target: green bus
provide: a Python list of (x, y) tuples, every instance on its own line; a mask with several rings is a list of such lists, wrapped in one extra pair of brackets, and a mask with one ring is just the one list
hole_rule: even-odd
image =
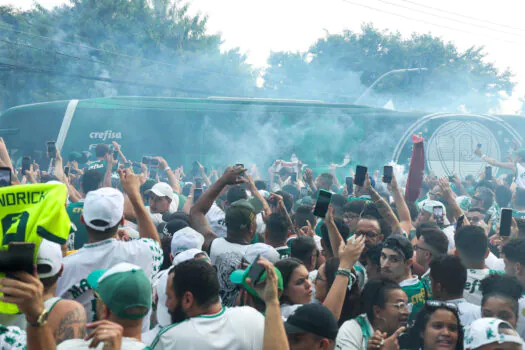
[(0, 117), (0, 134), (5, 140), (13, 158), (18, 163), (25, 154), (40, 162), (45, 162), (45, 142), (54, 139), (65, 158), (69, 152), (89, 150), (99, 143), (119, 142), (127, 158), (138, 161), (145, 155), (158, 155), (166, 157), (172, 167), (182, 165), (189, 167), (195, 159), (212, 168), (238, 163), (259, 165), (262, 178), (268, 177), (265, 169), (277, 159), (289, 160), (293, 154), (310, 166), (321, 171), (333, 163), (340, 163), (349, 153), (353, 164), (363, 164), (372, 169), (380, 169), (386, 163), (407, 164), (411, 155), (411, 135), (421, 132), (426, 139), (427, 169), (432, 170), (438, 175), (458, 174), (463, 176), (480, 172), (484, 164), (471, 154), (476, 144), (481, 143), (485, 154), (500, 159), (504, 158), (514, 143), (521, 145), (525, 124), (522, 116), (501, 116), (472, 114), (428, 113), (415, 111), (403, 112), (357, 105), (325, 103), (321, 101), (273, 100), (268, 99), (206, 98), (114, 97), (50, 102), (19, 106), (6, 110)]

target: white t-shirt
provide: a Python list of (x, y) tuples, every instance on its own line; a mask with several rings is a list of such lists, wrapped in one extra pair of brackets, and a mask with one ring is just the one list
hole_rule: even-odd
[(503, 259), (498, 258), (491, 252), (489, 252), (489, 254), (485, 260), (485, 263), (488, 268), (492, 270), (504, 271), (505, 267), (505, 263), (504, 263)]
[(210, 209), (205, 216), (211, 229), (217, 236), (222, 237), (226, 237), (227, 231), (225, 221), (225, 214), (223, 210), (214, 202)]
[(446, 227), (442, 230), (444, 232), (448, 239), (449, 244), (448, 245), (448, 250), (449, 252), (453, 250), (455, 247), (455, 241), (454, 237), (455, 233), (455, 230), (454, 226), (451, 225)]
[(151, 345), (163, 327), (161, 327), (158, 323), (155, 327), (148, 331), (144, 333), (142, 333), (142, 342), (148, 346), (152, 346)]
[(525, 167), (518, 163), (516, 163), (516, 178), (515, 182), (518, 187), (524, 189), (525, 189)]
[(224, 238), (220, 237), (213, 240), (211, 244), (210, 251), (210, 259), (213, 265), (215, 262), (216, 258), (220, 255), (224, 253), (233, 252), (239, 252), (243, 257), (249, 245), (243, 245), (229, 242)]
[[(73, 350), (82, 349), (91, 350), (94, 348), (89, 348), (89, 346), (92, 341), (91, 339), (87, 341), (80, 339), (72, 339), (63, 342), (58, 345), (57, 350)], [(134, 338), (122, 337), (122, 349), (129, 350), (143, 350), (148, 347), (143, 343)], [(102, 350), (104, 347), (104, 343), (100, 343), (95, 349), (98, 350)]]
[[(96, 300), (91, 289), (87, 283), (87, 278), (90, 273), (98, 269), (108, 269), (119, 263), (124, 262), (134, 264), (142, 268), (147, 276), (151, 279), (159, 271), (163, 261), (163, 252), (159, 244), (151, 239), (142, 239), (125, 242), (113, 238), (95, 243), (86, 244), (79, 250), (75, 253), (65, 257), (63, 261), (64, 269), (62, 276), (58, 279), (57, 292), (57, 296), (67, 299), (75, 300), (83, 305), (85, 309), (88, 322), (94, 321), (95, 313)], [(144, 319), (147, 331), (149, 328), (149, 317), (147, 315)]]
[(360, 350), (367, 349), (367, 345), (369, 337), (374, 333), (372, 326), (368, 320), (366, 315), (363, 314), (358, 317), (363, 324), (363, 326), (360, 325), (356, 318), (345, 322), (343, 324), (340, 328), (336, 338), (336, 350)]
[(523, 296), (518, 300), (519, 304), (519, 311), (517, 327), (516, 327), (519, 334), (522, 338), (522, 340), (525, 336), (525, 296)]
[(480, 281), (492, 274), (501, 272), (493, 270), (487, 269), (467, 269), (467, 280), (464, 289), (463, 295), (466, 301), (475, 305), (481, 306), (482, 294), (480, 288)]
[(218, 313), (214, 315), (210, 315), (193, 317), (184, 321), (164, 328), (159, 334), (151, 346), (155, 350), (169, 349), (200, 350), (224, 349), (233, 350), (251, 350), (262, 349), (263, 345), (264, 327), (264, 316), (254, 309), (250, 307), (236, 307), (232, 308), (224, 308)]
[(456, 304), (459, 312), (459, 316), (461, 323), (464, 327), (468, 326), (474, 321), (481, 318), (481, 307), (468, 302), (463, 298), (458, 299), (448, 300), (447, 302)]

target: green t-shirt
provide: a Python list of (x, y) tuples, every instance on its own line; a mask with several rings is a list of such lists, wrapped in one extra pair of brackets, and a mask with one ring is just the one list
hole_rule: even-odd
[(421, 278), (421, 282), (422, 282), (426, 290), (427, 294), (427, 300), (432, 300), (433, 295), (431, 286), (430, 273), (426, 274), (424, 274)]
[(93, 162), (92, 162), (87, 165), (86, 170), (96, 170), (103, 174), (104, 175), (106, 171), (107, 163), (107, 161), (103, 160), (98, 160)]
[(76, 227), (76, 232), (70, 234), (68, 242), (68, 250), (77, 250), (83, 247), (82, 246), (88, 242), (88, 234), (85, 226), (81, 223), (80, 218), (83, 212), (83, 208), (84, 202), (80, 201), (78, 202), (69, 204), (67, 207), (67, 212), (71, 221)]
[(412, 311), (410, 316), (410, 320), (414, 319), (418, 312), (424, 305), (426, 301), (427, 297), (427, 293), (424, 285), (421, 280), (416, 277), (413, 278), (402, 282), (401, 281), (400, 285), (407, 295), (409, 303), (413, 304), (412, 305)]
[(182, 210), (187, 200), (187, 197), (181, 194), (177, 194), (179, 199), (179, 203), (178, 208), (179, 211), (183, 211)]

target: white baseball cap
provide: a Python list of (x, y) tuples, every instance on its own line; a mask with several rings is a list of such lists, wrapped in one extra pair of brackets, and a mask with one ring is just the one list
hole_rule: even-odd
[(268, 260), (273, 264), (280, 260), (280, 256), (276, 249), (271, 246), (264, 243), (254, 243), (256, 244), (249, 245), (245, 252), (244, 259), (250, 264), (254, 263), (258, 255)]
[(523, 345), (523, 341), (516, 331), (508, 322), (495, 318), (482, 318), (472, 322), (470, 326), (466, 327), (464, 338), (464, 349), (476, 349), (489, 344), (496, 343), (500, 344), (505, 343), (513, 343)]
[(43, 239), (39, 247), (37, 259), (37, 269), (39, 278), (46, 278), (56, 276), (60, 271), (62, 267), (63, 261), (62, 250), (60, 245), (56, 243)]
[(174, 257), (178, 254), (184, 251), (191, 249), (196, 249), (201, 250), (204, 242), (204, 236), (192, 228), (190, 227), (185, 227), (175, 232), (172, 237), (171, 244), (171, 253)]
[(146, 191), (145, 194), (154, 193), (156, 196), (161, 197), (167, 197), (171, 200), (173, 200), (174, 196), (174, 194), (173, 190), (169, 184), (163, 182), (159, 182), (154, 185), (151, 189)]
[[(98, 231), (103, 231), (109, 228), (115, 227), (123, 218), (124, 206), (124, 196), (118, 190), (111, 188), (101, 188), (94, 191), (90, 191), (85, 198), (83, 212), (83, 217), (86, 225), (91, 228)], [(94, 221), (103, 221), (100, 223), (94, 223)]]
[(181, 263), (195, 258), (197, 255), (204, 254), (206, 258), (208, 258), (209, 260), (208, 254), (203, 251), (199, 249), (189, 249), (180, 253), (176, 256), (174, 257), (173, 262), (173, 266), (176, 266)]

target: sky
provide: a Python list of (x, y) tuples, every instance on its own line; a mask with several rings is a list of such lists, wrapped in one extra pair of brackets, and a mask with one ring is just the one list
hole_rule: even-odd
[[(502, 70), (508, 68), (515, 74), (514, 81), (518, 83), (511, 99), (503, 103), (500, 112), (513, 113), (519, 110), (521, 105), (519, 98), (525, 96), (525, 24), (522, 19), (525, 2), (514, 0), (482, 1), (474, 0), (319, 0), (189, 0), (191, 14), (200, 13), (208, 16), (208, 29), (210, 33), (221, 33), (224, 40), (224, 49), (239, 47), (248, 57), (248, 62), (257, 67), (263, 67), (271, 51), (305, 51), (319, 38), (324, 37), (328, 33), (339, 33), (345, 29), (359, 31), (362, 23), (372, 23), (376, 28), (397, 31), (406, 37), (413, 33), (430, 33), (455, 44), (461, 51), (473, 46), (483, 46), (487, 55), (487, 60), (494, 63), (496, 67)], [(27, 8), (33, 4), (34, 0), (0, 0), (0, 5), (12, 5), (16, 7)], [(40, 4), (47, 8), (68, 3), (68, 0), (39, 0)]]

